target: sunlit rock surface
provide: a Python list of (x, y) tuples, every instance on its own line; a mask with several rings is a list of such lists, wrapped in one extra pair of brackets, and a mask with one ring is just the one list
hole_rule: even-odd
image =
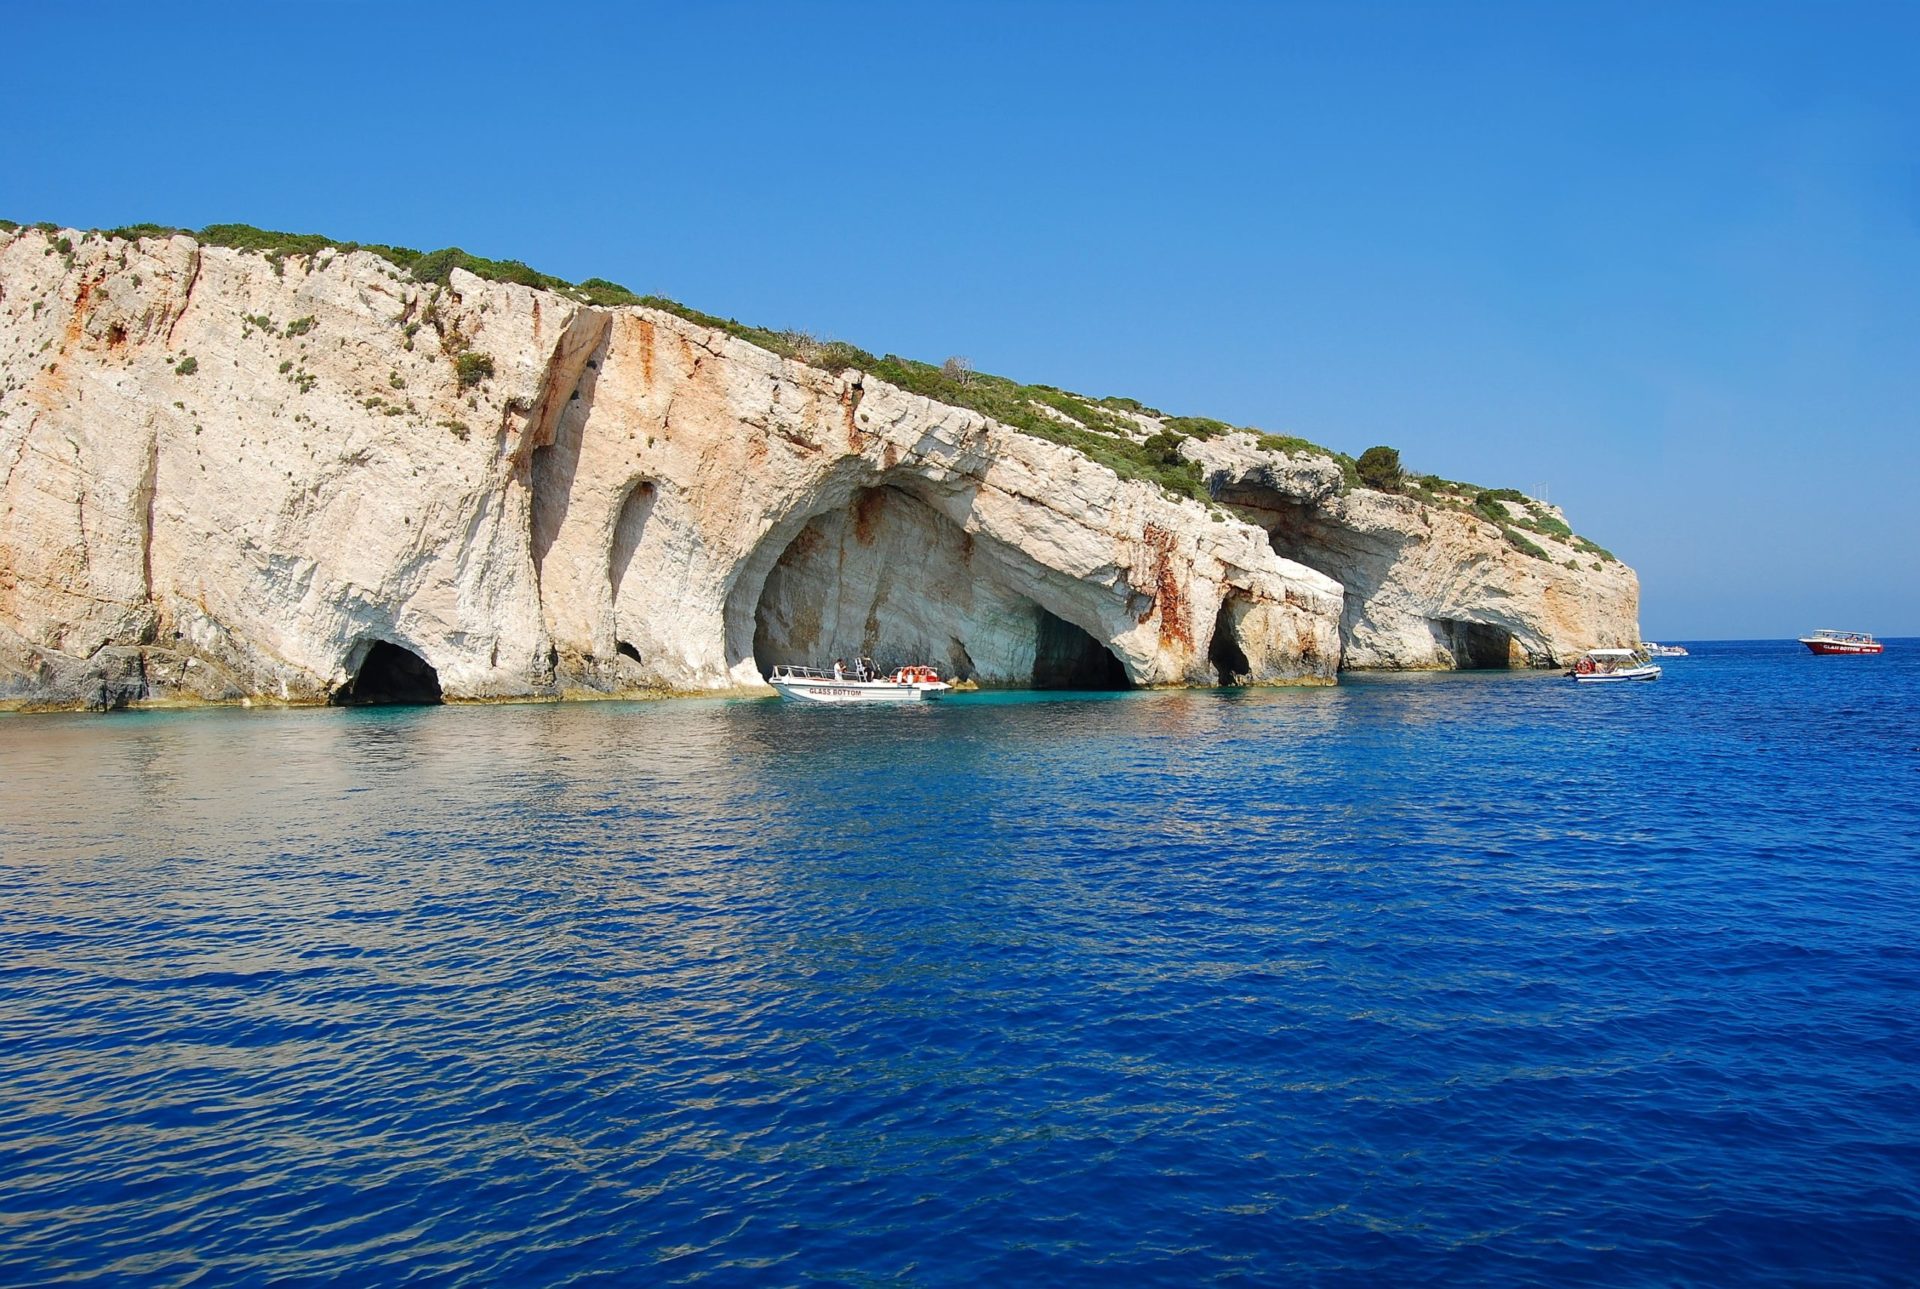
[(825, 373), (671, 314), (636, 306), (608, 309), (455, 271), (447, 288), (423, 285), (366, 251), (268, 259), (175, 236), (131, 242), (70, 231), (71, 256), (34, 229), (0, 236), (0, 702), (65, 706), (236, 700), (319, 702), (401, 691), (464, 699), (758, 689), (772, 664), (868, 654), (888, 664), (925, 661), (986, 684), (1324, 682), (1342, 665), (1469, 665), (1497, 651), (1541, 661), (1636, 636), (1632, 573), (1555, 570), (1508, 550), (1466, 515), (1421, 516), (1402, 498), (1339, 490), (1336, 465), (1275, 459), (1225, 439), (1202, 444), (1219, 505), (1174, 497), (1057, 446), (854, 372)]

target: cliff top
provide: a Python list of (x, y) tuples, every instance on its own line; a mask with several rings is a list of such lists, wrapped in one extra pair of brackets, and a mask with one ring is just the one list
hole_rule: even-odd
[[(424, 252), (404, 246), (347, 242), (320, 234), (290, 233), (230, 222), (192, 230), (146, 223), (101, 230), (73, 230), (42, 221), (25, 227), (46, 235), (52, 249), (71, 255), (71, 235), (127, 240), (179, 236), (264, 257), (279, 275), (287, 258), (359, 250), (378, 255), (421, 283), (446, 284), (455, 267), (485, 279), (547, 290), (598, 307), (640, 306), (662, 310), (799, 362), (832, 372), (855, 368), (936, 401), (973, 410), (1026, 434), (1070, 447), (1124, 477), (1154, 483), (1174, 494), (1211, 500), (1199, 463), (1180, 449), (1184, 442), (1245, 433), (1262, 450), (1332, 461), (1341, 471), (1343, 493), (1361, 487), (1409, 496), (1427, 505), (1472, 514), (1498, 526), (1510, 545), (1530, 556), (1550, 558), (1526, 533), (1555, 537), (1605, 562), (1617, 562), (1609, 551), (1573, 534), (1557, 510), (1512, 488), (1492, 489), (1400, 469), (1397, 452), (1376, 448), (1358, 459), (1299, 437), (1275, 434), (1202, 416), (1170, 415), (1126, 396), (1095, 397), (976, 371), (962, 358), (949, 358), (939, 366), (889, 353), (877, 356), (845, 341), (821, 339), (803, 330), (773, 330), (702, 312), (668, 297), (641, 294), (601, 277), (574, 283), (515, 260), (493, 260), (453, 247)], [(0, 234), (17, 234), (23, 225), (0, 218)], [(1383, 452), (1384, 468), (1363, 469), (1368, 457)]]

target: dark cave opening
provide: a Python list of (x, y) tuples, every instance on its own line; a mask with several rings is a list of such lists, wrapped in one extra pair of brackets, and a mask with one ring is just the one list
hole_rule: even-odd
[(1114, 654), (1086, 631), (1044, 610), (1037, 608), (1037, 635), (1032, 683), (1035, 689), (1120, 690), (1132, 688), (1124, 666)]
[(331, 694), (330, 703), (336, 706), (404, 705), (429, 705), (442, 703), (443, 697), (436, 670), (421, 655), (386, 641), (377, 641), (368, 652), (354, 678)]
[(1463, 670), (1507, 669), (1511, 666), (1511, 633), (1505, 628), (1486, 624), (1453, 620), (1435, 619), (1430, 622), (1438, 642), (1452, 655), (1455, 669)]
[(1208, 658), (1214, 669), (1219, 686), (1233, 686), (1243, 684), (1251, 674), (1252, 667), (1233, 632), (1230, 607), (1230, 601), (1223, 601), (1217, 617), (1208, 652)]

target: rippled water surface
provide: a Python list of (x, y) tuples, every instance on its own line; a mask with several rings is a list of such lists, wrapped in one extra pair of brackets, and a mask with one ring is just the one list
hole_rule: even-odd
[(1920, 641), (1876, 659), (1814, 659), (1788, 644), (1704, 645), (1652, 685), (1590, 687), (1539, 674), (1355, 678), (1332, 690), (962, 698), (916, 711), (797, 710), (774, 701), (6, 718), (0, 737), (0, 1281), (257, 1282), (271, 1280), (702, 1283), (1063, 1281), (1912, 1283), (1920, 1253)]

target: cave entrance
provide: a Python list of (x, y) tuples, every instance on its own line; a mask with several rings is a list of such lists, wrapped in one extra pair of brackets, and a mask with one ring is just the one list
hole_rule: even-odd
[(1031, 683), (1035, 689), (1122, 690), (1132, 687), (1124, 666), (1114, 654), (1089, 633), (1043, 609), (1036, 608), (1037, 630)]
[(788, 540), (758, 587), (751, 637), (753, 664), (763, 676), (776, 664), (826, 666), (836, 659), (873, 658), (885, 670), (907, 664), (932, 664), (946, 676), (995, 688), (1129, 689), (1129, 677), (1121, 661), (1096, 637), (1047, 610), (1036, 596), (1026, 556), (977, 537), (909, 488), (884, 485), (853, 493), (846, 505), (816, 513)]
[(421, 655), (386, 641), (377, 641), (368, 652), (352, 680), (333, 692), (329, 703), (338, 706), (405, 705), (428, 705), (442, 703), (443, 697), (436, 670)]
[(1435, 619), (1430, 624), (1437, 642), (1452, 658), (1454, 669), (1461, 670), (1505, 669), (1511, 666), (1512, 634), (1507, 629), (1487, 624), (1453, 620)]
[(1235, 686), (1245, 684), (1252, 671), (1251, 664), (1234, 633), (1230, 600), (1222, 600), (1208, 652), (1208, 658), (1214, 669), (1218, 684), (1222, 686)]

